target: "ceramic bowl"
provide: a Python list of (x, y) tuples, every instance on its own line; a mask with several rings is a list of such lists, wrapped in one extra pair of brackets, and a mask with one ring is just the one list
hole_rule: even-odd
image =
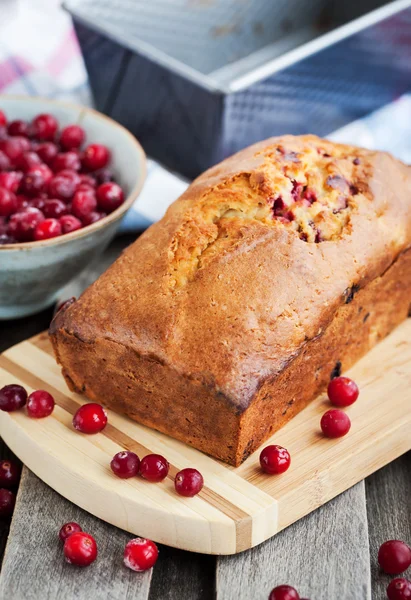
[(146, 171), (146, 159), (145, 154), (137, 140), (124, 128), (111, 119), (91, 109), (56, 101), (39, 98), (28, 98), (8, 96), (0, 96), (0, 109), (6, 113), (8, 120), (19, 119), (30, 120), (39, 113), (51, 113), (57, 118), (61, 127), (74, 123), (80, 124), (84, 128), (88, 141), (105, 144), (110, 148), (112, 155), (111, 167), (125, 192), (125, 202), (115, 211), (103, 219), (83, 229), (49, 240), (0, 246), (0, 319), (11, 319), (31, 315), (53, 304), (58, 296), (59, 290), (82, 271), (90, 262), (103, 251), (116, 233), (123, 217), (137, 197), (144, 183)]

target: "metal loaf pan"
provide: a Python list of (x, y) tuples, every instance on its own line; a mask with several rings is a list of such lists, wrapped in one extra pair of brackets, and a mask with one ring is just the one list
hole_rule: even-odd
[(72, 15), (82, 50), (97, 108), (108, 114), (134, 132), (150, 155), (190, 178), (234, 152), (260, 139), (286, 133), (299, 134), (309, 132), (324, 135), (394, 99), (411, 88), (411, 0), (166, 0), (66, 0), (65, 7)]

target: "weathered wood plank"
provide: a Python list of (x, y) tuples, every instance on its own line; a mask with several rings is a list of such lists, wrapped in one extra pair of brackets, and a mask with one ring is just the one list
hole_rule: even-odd
[[(78, 508), (58, 495), (28, 470), (24, 468), (0, 578), (0, 598), (18, 600), (74, 600), (86, 600), (102, 598), (113, 600), (144, 600), (148, 598), (151, 576), (151, 571), (144, 573), (136, 573), (123, 566), (122, 557), (125, 544), (132, 536), (103, 522)], [(75, 567), (65, 562), (62, 550), (62, 545), (58, 538), (58, 531), (62, 524), (72, 520), (78, 522), (84, 530), (92, 533), (98, 543), (99, 555), (95, 563), (86, 569)]]
[(361, 482), (325, 505), (258, 547), (236, 556), (220, 557), (217, 561), (217, 600), (267, 600), (271, 589), (282, 584), (294, 585), (302, 598), (306, 597), (312, 600), (367, 600), (371, 600), (370, 567), (364, 483)]
[[(399, 539), (411, 544), (411, 451), (374, 474), (366, 480), (367, 511), (368, 515), (372, 584), (372, 598), (378, 600), (386, 598), (386, 588), (392, 577), (380, 572), (377, 559), (379, 546), (385, 541), (392, 539)], [(406, 575), (411, 579), (411, 567)]]

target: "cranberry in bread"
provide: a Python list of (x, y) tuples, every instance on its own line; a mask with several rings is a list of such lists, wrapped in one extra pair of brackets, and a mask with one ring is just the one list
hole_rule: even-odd
[(168, 210), (164, 218), (147, 230), (76, 302), (63, 308), (55, 317), (50, 332), (57, 359), (70, 388), (126, 414), (137, 421), (179, 439), (225, 462), (236, 466), (326, 387), (330, 379), (348, 368), (408, 315), (411, 293), (411, 169), (389, 155), (325, 141), (313, 136), (271, 138), (248, 148), (202, 174)]

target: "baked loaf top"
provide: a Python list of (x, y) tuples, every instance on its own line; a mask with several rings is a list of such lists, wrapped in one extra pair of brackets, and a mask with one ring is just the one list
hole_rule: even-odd
[(168, 366), (190, 379), (211, 386), (238, 414), (246, 409), (261, 384), (279, 373), (307, 342), (321, 334), (341, 304), (349, 302), (355, 290), (382, 274), (411, 243), (411, 170), (389, 155), (325, 141), (313, 136), (271, 138), (247, 148), (201, 175), (169, 209), (163, 219), (151, 227), (71, 306), (56, 317), (51, 330), (62, 328), (87, 343), (106, 338), (129, 347), (139, 354)]

